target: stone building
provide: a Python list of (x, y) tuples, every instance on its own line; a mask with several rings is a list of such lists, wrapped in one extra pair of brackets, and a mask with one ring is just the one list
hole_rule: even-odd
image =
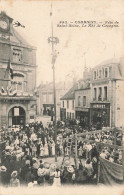
[[(23, 39), (23, 37), (17, 32), (13, 26), (13, 19), (7, 16), (5, 12), (1, 12), (0, 15), (0, 90), (1, 88), (0, 97), (0, 128), (4, 126), (5, 128), (9, 126), (18, 125), (24, 125), (27, 123), (35, 120), (36, 112), (36, 99), (34, 93), (36, 86), (36, 48), (27, 43), (27, 41)], [(17, 27), (20, 28), (22, 27)]]
[[(38, 104), (37, 113), (39, 116), (49, 116), (53, 117), (51, 118), (53, 121), (54, 111), (54, 103), (53, 86), (53, 82), (48, 82), (44, 84), (41, 81), (41, 84), (37, 87), (37, 91), (38, 95), (39, 96), (37, 100)], [(64, 94), (66, 93), (68, 85), (67, 87), (65, 83), (66, 82), (57, 82), (56, 85), (56, 117), (58, 121), (60, 118), (60, 109), (61, 103), (60, 99), (63, 95)]]
[(87, 80), (82, 80), (78, 82), (78, 88), (79, 89), (75, 90), (75, 116), (77, 120), (79, 120), (81, 126), (84, 127), (84, 128), (89, 126), (90, 120), (90, 108), (91, 96), (90, 81), (89, 79)]
[(68, 121), (68, 119), (70, 120), (75, 119), (75, 90), (78, 89), (78, 83), (75, 83), (72, 88), (67, 91), (63, 97), (61, 97), (61, 103), (60, 114), (60, 118), (63, 122), (64, 121), (67, 119)]
[(124, 84), (124, 78), (123, 65), (124, 67), (123, 59), (115, 60), (117, 59), (113, 59), (104, 62), (92, 69), (91, 88), (92, 99), (91, 102), (91, 123), (99, 129), (109, 126), (112, 127), (119, 127), (123, 125), (124, 109), (123, 102), (124, 92), (123, 88)]

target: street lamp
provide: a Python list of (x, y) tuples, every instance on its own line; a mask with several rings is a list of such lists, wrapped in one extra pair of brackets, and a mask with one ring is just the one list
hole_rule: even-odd
[[(59, 39), (58, 38), (53, 36), (53, 23), (51, 20), (52, 35), (52, 36), (48, 38), (48, 43), (51, 43), (52, 49), (52, 61), (51, 61), (53, 72), (53, 86), (54, 102), (54, 125), (55, 141), (55, 162), (57, 162), (57, 152), (56, 148), (57, 136), (56, 121), (56, 93), (55, 78), (55, 64), (58, 53), (54, 48), (54, 45), (58, 43), (59, 43)], [(50, 14), (51, 17), (52, 13), (52, 11)], [(52, 9), (52, 4), (51, 7)]]

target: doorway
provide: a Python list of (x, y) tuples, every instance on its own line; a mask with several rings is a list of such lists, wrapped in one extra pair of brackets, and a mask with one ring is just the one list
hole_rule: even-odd
[(11, 108), (8, 114), (8, 122), (9, 126), (17, 125), (21, 125), (24, 126), (26, 121), (26, 115), (25, 110), (21, 107), (20, 106), (18, 107), (14, 106), (16, 107)]

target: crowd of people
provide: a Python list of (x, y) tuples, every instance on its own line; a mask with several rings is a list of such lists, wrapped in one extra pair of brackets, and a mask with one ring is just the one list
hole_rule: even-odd
[[(78, 135), (80, 127), (76, 128), (71, 128), (60, 125), (57, 132), (57, 140), (56, 140), (54, 128), (51, 124), (44, 128), (42, 122), (33, 123), (27, 124), (25, 128), (21, 129), (18, 131), (14, 131), (14, 129), (3, 131), (1, 135), (1, 140), (4, 144), (2, 149), (0, 166), (1, 184), (5, 186), (16, 186), (25, 185), (29, 187), (36, 186), (44, 186), (48, 185), (57, 186), (69, 184), (80, 184), (93, 183), (97, 181), (98, 171), (98, 160), (99, 154), (103, 158), (110, 161), (122, 165), (122, 152), (119, 150), (112, 149), (109, 147), (102, 147), (99, 153), (97, 149), (97, 143), (99, 142), (113, 144), (114, 136), (112, 132), (110, 131), (88, 134), (87, 130), (83, 130), (83, 135), (77, 137), (77, 149), (75, 144), (75, 133)], [(55, 147), (57, 152), (57, 156), (60, 156), (64, 157), (61, 165), (57, 165), (44, 160), (48, 157), (53, 157), (55, 154)], [(75, 164), (70, 162), (70, 157), (75, 157), (75, 151), (77, 150), (77, 157), (80, 162), (76, 163), (77, 159), (75, 159)], [(69, 158), (65, 160), (65, 156)], [(118, 137), (122, 139), (120, 135)], [(54, 146), (56, 141), (56, 147)]]

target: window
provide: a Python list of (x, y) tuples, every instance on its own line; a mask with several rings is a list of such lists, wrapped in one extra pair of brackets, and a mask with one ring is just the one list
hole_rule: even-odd
[(17, 62), (18, 63), (22, 61), (22, 51), (19, 49), (15, 49), (13, 48), (12, 56), (13, 58), (13, 62)]
[(94, 81), (96, 78), (96, 71), (94, 71)]
[(72, 100), (72, 109), (74, 109), (74, 100)]
[(105, 68), (105, 76), (107, 79), (108, 75), (108, 70), (109, 69)]
[(102, 68), (102, 74), (104, 78), (104, 68)]
[(67, 100), (67, 108), (69, 108), (69, 100)]
[(98, 100), (101, 101), (102, 99), (102, 89), (103, 88), (99, 87), (99, 93)]
[(67, 119), (69, 119), (69, 112), (67, 112)]
[(101, 70), (99, 70), (99, 78), (101, 78)]
[(72, 119), (74, 119), (74, 113), (72, 113)]
[(83, 96), (83, 106), (86, 106), (86, 96)]
[(15, 73), (13, 76), (13, 80), (11, 82), (12, 87), (12, 91), (16, 90), (17, 91), (26, 91), (26, 83), (24, 81), (24, 75), (23, 75), (19, 73)]
[(107, 87), (105, 85), (104, 90), (104, 100), (107, 100)]
[(64, 100), (63, 102), (63, 109), (64, 107)]
[(81, 96), (78, 96), (78, 106), (81, 106)]
[(97, 88), (94, 88), (94, 100), (98, 99), (97, 98)]

